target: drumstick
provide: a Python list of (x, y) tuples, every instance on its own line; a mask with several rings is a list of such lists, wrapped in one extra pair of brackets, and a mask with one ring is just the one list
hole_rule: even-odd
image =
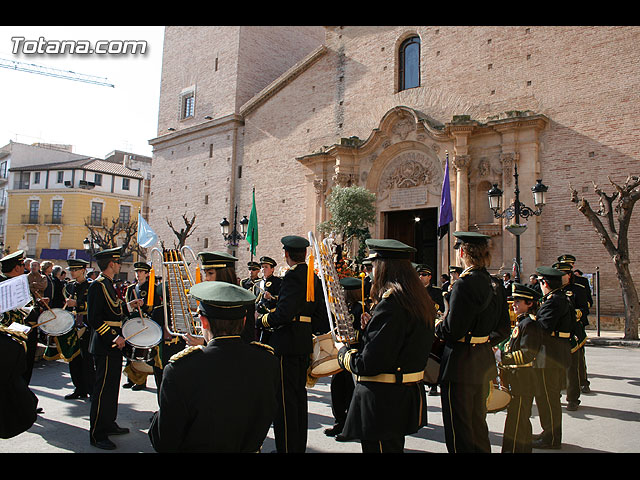
[(362, 303), (362, 308), (364, 314), (365, 312), (365, 303), (364, 284), (364, 279), (366, 275), (363, 271), (359, 275), (361, 279), (362, 283), (361, 287)]
[[(146, 326), (137, 332), (123, 339), (126, 341), (130, 340), (130, 339), (139, 334), (143, 331), (149, 328)], [(112, 343), (112, 348), (116, 346), (115, 342), (113, 345)]]
[[(138, 304), (137, 308), (138, 312), (139, 312), (142, 323), (144, 326), (144, 318), (140, 307)], [(133, 292), (135, 300), (138, 300), (137, 294), (134, 286), (133, 291)]]
[(32, 329), (33, 328), (34, 328), (49, 322), (55, 319), (56, 317), (54, 316), (53, 318), (49, 319), (37, 324), (33, 325)]
[[(50, 311), (54, 316), (51, 320), (55, 319), (56, 317), (56, 316), (55, 312), (53, 312), (46, 302), (41, 302), (45, 305), (46, 309)], [(39, 293), (34, 291), (35, 295), (41, 300), (43, 299), (40, 295)], [(42, 322), (45, 323), (47, 322)]]

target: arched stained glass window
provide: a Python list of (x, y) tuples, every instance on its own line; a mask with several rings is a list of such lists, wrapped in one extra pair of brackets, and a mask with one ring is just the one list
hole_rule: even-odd
[(401, 45), (399, 51), (399, 90), (403, 90), (420, 86), (420, 38), (416, 35), (405, 40)]

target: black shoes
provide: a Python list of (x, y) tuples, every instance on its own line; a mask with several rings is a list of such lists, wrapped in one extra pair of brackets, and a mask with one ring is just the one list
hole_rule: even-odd
[(104, 450), (112, 450), (116, 449), (116, 445), (110, 440), (107, 438), (108, 439), (93, 441), (95, 440), (91, 440), (90, 443), (91, 445)]
[(136, 385), (135, 383), (129, 380), (129, 381), (121, 386), (124, 388), (131, 388), (135, 385)]
[(69, 400), (85, 398), (89, 397), (88, 396), (87, 394), (81, 394), (76, 391), (75, 391), (72, 393), (64, 396), (64, 399)]
[(136, 384), (132, 387), (131, 388), (132, 391), (136, 391), (145, 390), (146, 388), (146, 383), (144, 384)]
[(566, 407), (568, 411), (574, 411), (578, 410), (579, 404), (579, 402), (568, 402), (567, 407)]
[(119, 435), (128, 434), (130, 429), (126, 428), (120, 427), (116, 424), (113, 429), (107, 432), (107, 435)]
[(338, 425), (334, 425), (333, 427), (328, 428), (323, 431), (326, 436), (333, 437), (340, 434), (342, 430), (342, 427)]

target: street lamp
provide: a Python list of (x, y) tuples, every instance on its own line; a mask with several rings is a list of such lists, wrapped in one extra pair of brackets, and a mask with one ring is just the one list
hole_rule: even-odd
[(94, 247), (93, 236), (90, 240), (88, 237), (83, 240), (83, 245), (84, 249), (89, 255), (89, 268), (92, 268), (92, 258), (94, 254)]
[(240, 240), (245, 239), (247, 232), (247, 228), (249, 221), (245, 215), (240, 221), (240, 232), (238, 232), (237, 227), (238, 222), (237, 219), (238, 214), (236, 204), (234, 214), (233, 230), (230, 233), (230, 224), (226, 217), (220, 222), (221, 232), (229, 247), (237, 247)]
[(526, 219), (533, 215), (540, 216), (543, 208), (546, 203), (546, 193), (549, 188), (538, 179), (536, 184), (531, 189), (533, 194), (536, 211), (520, 202), (517, 164), (514, 165), (515, 191), (514, 202), (501, 213), (503, 191), (495, 184), (488, 192), (489, 206), (494, 213), (494, 218), (500, 218), (515, 219), (514, 223), (505, 228), (516, 237), (516, 262), (515, 281), (520, 283), (520, 269), (521, 265), (520, 250), (520, 236), (527, 228), (526, 224), (520, 225), (520, 217)]

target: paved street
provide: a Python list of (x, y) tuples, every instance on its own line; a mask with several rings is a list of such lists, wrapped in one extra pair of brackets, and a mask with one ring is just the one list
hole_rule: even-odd
[[(640, 453), (640, 348), (606, 343), (611, 338), (621, 338), (621, 333), (607, 333), (586, 347), (587, 360), (592, 393), (587, 395), (583, 394), (580, 409), (574, 412), (563, 411), (563, 449), (558, 451), (534, 450), (543, 453)], [(0, 440), (0, 453), (109, 453), (90, 446), (88, 440), (89, 400), (64, 400), (63, 396), (73, 391), (67, 364), (61, 361), (51, 362), (41, 361), (36, 364), (31, 386), (44, 410), (30, 430), (12, 439)], [(157, 407), (155, 383), (150, 375), (147, 390), (135, 392), (121, 388), (118, 416), (119, 425), (131, 429), (130, 434), (111, 437), (118, 447), (115, 453), (153, 453), (147, 434), (150, 418)], [(323, 430), (332, 424), (328, 378), (324, 378), (309, 390), (309, 433), (307, 453), (360, 453), (360, 443), (340, 443), (323, 435)], [(428, 417), (430, 425), (406, 440), (406, 452), (419, 452), (446, 453), (439, 397), (428, 396)], [(488, 414), (492, 453), (499, 453), (506, 412)], [(263, 454), (275, 451), (272, 429), (263, 447)], [(534, 405), (533, 432), (541, 431)]]

